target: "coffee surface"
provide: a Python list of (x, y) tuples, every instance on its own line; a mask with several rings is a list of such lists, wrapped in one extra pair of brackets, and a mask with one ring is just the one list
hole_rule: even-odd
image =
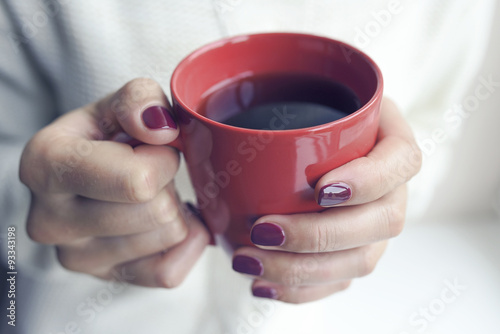
[(361, 107), (360, 100), (352, 90), (343, 84), (324, 77), (300, 73), (272, 73), (268, 74), (251, 76), (229, 82), (220, 86), (215, 89), (203, 99), (198, 108), (199, 113), (218, 122), (238, 127), (253, 129), (288, 130), (309, 127), (331, 122), (346, 116), (357, 110)]

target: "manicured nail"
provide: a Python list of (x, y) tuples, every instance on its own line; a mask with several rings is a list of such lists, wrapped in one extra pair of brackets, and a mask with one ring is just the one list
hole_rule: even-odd
[(318, 198), (318, 204), (326, 207), (339, 204), (344, 202), (350, 199), (352, 195), (351, 188), (347, 184), (343, 183), (333, 183), (322, 187), (319, 193)]
[(251, 240), (254, 244), (264, 246), (282, 246), (285, 240), (285, 235), (283, 229), (279, 225), (272, 223), (265, 222), (254, 226), (251, 232)]
[(257, 276), (261, 276), (264, 270), (263, 265), (257, 258), (242, 255), (238, 255), (233, 258), (233, 270), (234, 270), (240, 273), (252, 275)]
[(153, 129), (177, 129), (177, 126), (172, 117), (166, 108), (159, 106), (153, 106), (148, 108), (143, 112), (142, 117), (144, 123), (148, 128)]
[(275, 289), (267, 287), (262, 286), (260, 287), (254, 287), (252, 290), (252, 292), (253, 296), (258, 297), (273, 299), (277, 299), (278, 297), (277, 292)]

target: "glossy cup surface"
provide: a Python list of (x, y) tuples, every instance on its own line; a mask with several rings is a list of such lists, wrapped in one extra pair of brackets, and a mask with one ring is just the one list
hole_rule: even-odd
[[(172, 75), (171, 87), (174, 113), (180, 126), (180, 141), (201, 212), (217, 242), (230, 250), (243, 245), (251, 245), (250, 230), (255, 220), (264, 215), (322, 211), (314, 197), (314, 187), (319, 178), (327, 172), (369, 152), (376, 140), (383, 83), (380, 70), (368, 56), (351, 46), (331, 39), (310, 35), (287, 33), (272, 33), (232, 37), (209, 44), (197, 50), (182, 60)], [(254, 130), (229, 126), (209, 119), (197, 112), (197, 107), (205, 96), (222, 84), (242, 77), (272, 72), (296, 72), (326, 76), (351, 88), (361, 100), (362, 106), (359, 110), (337, 121), (312, 127), (290, 130)]]

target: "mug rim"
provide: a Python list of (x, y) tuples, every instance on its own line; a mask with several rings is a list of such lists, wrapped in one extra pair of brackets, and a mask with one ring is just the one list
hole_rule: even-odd
[[(183, 109), (200, 121), (222, 129), (241, 132), (251, 134), (255, 134), (265, 132), (271, 132), (275, 134), (282, 134), (291, 135), (304, 133), (319, 132), (329, 129), (334, 126), (351, 121), (352, 119), (357, 118), (371, 110), (378, 100), (382, 100), (383, 84), (384, 86), (382, 73), (379, 67), (371, 57), (359, 49), (349, 44), (339, 40), (319, 35), (288, 32), (271, 32), (267, 33), (243, 34), (226, 37), (206, 44), (198, 48), (183, 58), (175, 68), (170, 81), (170, 87), (173, 100), (180, 104)], [(178, 95), (175, 87), (180, 79), (180, 72), (188, 66), (193, 59), (213, 49), (223, 47), (228, 44), (233, 44), (247, 41), (251, 38), (268, 37), (272, 38), (281, 36), (300, 37), (314, 39), (336, 44), (354, 52), (360, 55), (374, 71), (377, 81), (375, 91), (371, 97), (365, 104), (355, 111), (337, 120), (313, 126), (294, 129), (273, 130), (269, 129), (253, 129), (229, 125), (214, 120), (200, 114), (186, 104)]]

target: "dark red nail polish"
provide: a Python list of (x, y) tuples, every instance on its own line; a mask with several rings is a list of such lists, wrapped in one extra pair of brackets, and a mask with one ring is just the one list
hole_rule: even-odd
[(233, 258), (233, 262), (232, 266), (234, 270), (241, 273), (246, 274), (257, 276), (261, 276), (264, 270), (261, 261), (256, 258), (242, 255), (238, 255)]
[(262, 286), (260, 287), (254, 287), (252, 290), (252, 292), (253, 296), (258, 297), (273, 299), (277, 299), (278, 297), (276, 290), (272, 288)]
[(254, 244), (264, 246), (282, 246), (285, 240), (285, 235), (283, 229), (278, 225), (273, 223), (269, 223), (265, 222), (266, 223), (259, 224), (254, 226), (251, 232), (251, 240)]
[(148, 128), (153, 129), (177, 129), (177, 126), (172, 117), (166, 108), (159, 106), (153, 106), (148, 108), (143, 112), (142, 117), (144, 123)]
[(333, 183), (322, 187), (319, 193), (318, 198), (318, 204), (322, 206), (326, 206), (326, 207), (339, 204), (344, 202), (350, 199), (352, 195), (352, 191), (348, 185), (344, 183)]

